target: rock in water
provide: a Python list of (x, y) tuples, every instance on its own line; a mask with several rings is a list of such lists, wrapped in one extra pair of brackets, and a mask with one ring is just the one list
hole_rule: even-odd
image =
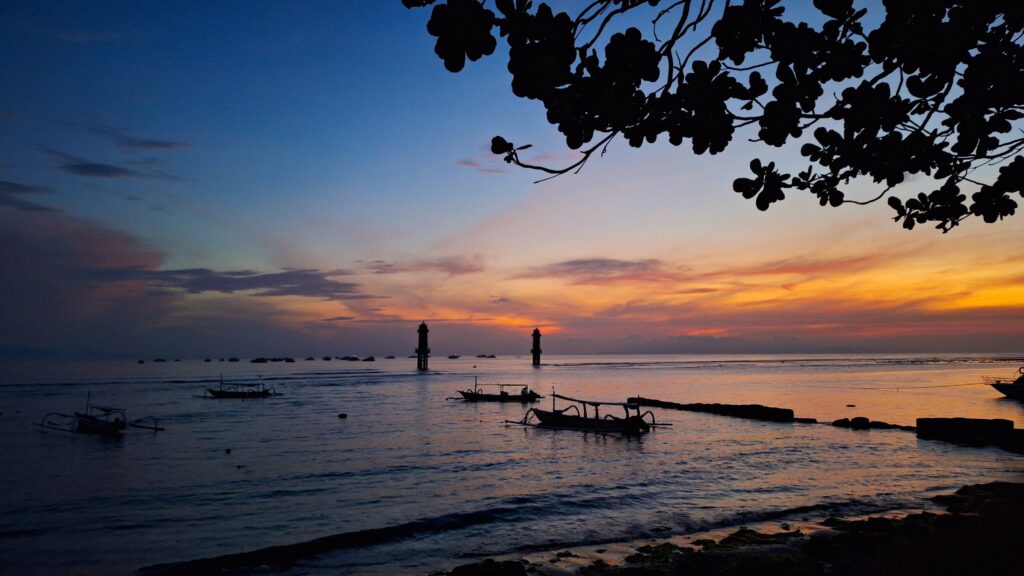
[(870, 420), (865, 417), (855, 417), (850, 420), (850, 427), (854, 429), (860, 430), (864, 430), (870, 428)]
[(995, 445), (1018, 452), (1024, 452), (1024, 435), (1021, 430), (1015, 429), (1012, 421), (1004, 419), (946, 418), (918, 418), (917, 423), (917, 435), (921, 438), (942, 440), (961, 444), (978, 446), (987, 445)]

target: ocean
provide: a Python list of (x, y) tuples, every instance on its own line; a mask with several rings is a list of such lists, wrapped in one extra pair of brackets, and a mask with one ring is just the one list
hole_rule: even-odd
[[(911, 426), (917, 417), (956, 416), (1009, 419), (1024, 428), (1024, 403), (1007, 400), (980, 382), (982, 376), (1010, 376), (1024, 359), (993, 355), (547, 356), (539, 369), (526, 357), (431, 359), (431, 373), (416, 374), (414, 359), (253, 364), (195, 360), (168, 363), (90, 362), (0, 366), (0, 574), (126, 574), (144, 566), (240, 552), (337, 535), (340, 546), (273, 574), (425, 574), (488, 556), (693, 533), (775, 519), (856, 515), (921, 506), (922, 498), (967, 484), (996, 480), (1024, 481), (1023, 458), (996, 448), (969, 448), (920, 439), (902, 430), (853, 431), (824, 425), (768, 423), (697, 413), (654, 410), (659, 422), (672, 423), (637, 439), (506, 425), (505, 420), (520, 420), (526, 408), (520, 404), (468, 403), (449, 399), (474, 384), (509, 383), (586, 399), (620, 401), (636, 395), (679, 402), (757, 403), (788, 408), (823, 422), (854, 415)], [(119, 441), (35, 427), (45, 413), (81, 411), (88, 395), (94, 404), (125, 407), (129, 420), (154, 415), (167, 430), (157, 433), (131, 427)], [(212, 400), (199, 396), (220, 382), (262, 382), (282, 395), (260, 400)]]

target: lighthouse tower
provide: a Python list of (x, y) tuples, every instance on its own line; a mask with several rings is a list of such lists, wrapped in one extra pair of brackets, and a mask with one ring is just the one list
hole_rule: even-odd
[(417, 355), (417, 371), (428, 371), (428, 361), (430, 350), (428, 343), (428, 328), (424, 321), (418, 326), (418, 346), (415, 351)]
[(541, 333), (537, 327), (532, 334), (533, 344), (531, 351), (533, 360), (532, 361), (534, 367), (539, 367), (540, 365), (541, 350), (540, 343)]

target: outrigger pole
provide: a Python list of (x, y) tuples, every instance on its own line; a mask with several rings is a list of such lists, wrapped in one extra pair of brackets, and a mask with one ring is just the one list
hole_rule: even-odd
[(629, 409), (632, 408), (636, 410), (638, 417), (640, 414), (640, 406), (638, 403), (583, 400), (556, 394), (553, 390), (552, 394), (553, 400), (553, 409), (554, 407), (554, 398), (559, 398), (568, 401), (580, 404), (584, 406), (584, 417), (588, 417), (587, 410), (587, 406), (594, 406), (595, 413), (595, 417), (600, 418), (599, 407), (604, 405), (611, 406), (618, 406), (623, 407), (628, 418), (629, 414)]

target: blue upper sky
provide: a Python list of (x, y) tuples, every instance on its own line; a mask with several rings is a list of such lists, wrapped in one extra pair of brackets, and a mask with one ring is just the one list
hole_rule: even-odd
[[(399, 2), (247, 3), (21, 3), (5, 3), (0, 22), (5, 65), (0, 71), (0, 113), (5, 122), (0, 144), (6, 158), (5, 177), (58, 190), (45, 200), (83, 216), (110, 221), (164, 242), (176, 237), (190, 258), (212, 242), (236, 252), (248, 244), (242, 229), (230, 234), (213, 230), (226, 218), (239, 228), (286, 228), (313, 213), (335, 212), (346, 226), (345, 216), (358, 213), (360, 224), (430, 222), (435, 229), (449, 227), (452, 210), (469, 219), (494, 210), (515, 184), (484, 177), (472, 178), (454, 161), (483, 155), (490, 137), (514, 118), (523, 131), (544, 135), (539, 114), (522, 113), (531, 106), (512, 98), (505, 86), (490, 79), (504, 70), (495, 58), (458, 77), (445, 72), (432, 52), (432, 40), (424, 31), (426, 12), (408, 12)], [(56, 151), (97, 163), (127, 167), (139, 175), (87, 178), (53, 168), (63, 162)], [(114, 134), (188, 145), (167, 148), (119, 145)]]

